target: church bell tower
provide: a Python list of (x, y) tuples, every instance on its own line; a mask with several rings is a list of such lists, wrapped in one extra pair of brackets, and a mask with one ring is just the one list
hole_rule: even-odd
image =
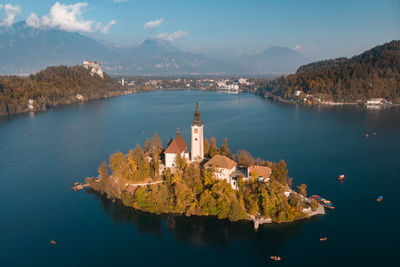
[(198, 102), (196, 99), (196, 108), (194, 114), (194, 120), (191, 127), (191, 160), (194, 161), (202, 161), (204, 158), (204, 153), (203, 132), (203, 124), (200, 118), (200, 114)]

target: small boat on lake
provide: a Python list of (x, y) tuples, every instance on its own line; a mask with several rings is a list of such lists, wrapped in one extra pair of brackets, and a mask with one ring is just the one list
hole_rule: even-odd
[(324, 237), (320, 238), (320, 241), (322, 242), (327, 241), (327, 237)]
[(85, 184), (78, 182), (76, 182), (72, 188), (74, 191), (82, 190), (83, 189), (90, 186), (88, 185), (90, 184)]
[(276, 261), (281, 261), (281, 257), (279, 256), (270, 256), (270, 259)]
[(56, 245), (56, 241), (52, 240), (51, 239), (50, 244), (55, 245)]
[(335, 207), (333, 206), (331, 201), (324, 198), (318, 195), (312, 195), (311, 198), (314, 198), (318, 203), (322, 204), (325, 208), (330, 209), (335, 209)]
[(322, 205), (326, 208), (331, 209), (335, 209), (335, 207), (330, 203), (325, 203)]
[(383, 201), (383, 197), (381, 194), (377, 199), (376, 201), (378, 202), (382, 202)]
[(345, 179), (345, 175), (343, 174), (342, 174), (338, 177), (338, 181), (339, 179), (341, 181)]

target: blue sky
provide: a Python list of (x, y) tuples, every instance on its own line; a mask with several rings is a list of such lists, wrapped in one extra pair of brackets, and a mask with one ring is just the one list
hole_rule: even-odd
[[(76, 31), (124, 46), (133, 45), (147, 38), (157, 37), (169, 40), (179, 47), (192, 52), (215, 53), (235, 55), (257, 53), (271, 46), (284, 46), (295, 49), (310, 59), (319, 59), (354, 55), (379, 44), (395, 39), (400, 39), (400, 0), (381, 0), (377, 1), (363, 0), (346, 1), (338, 0), (303, 1), (222, 0), (117, 0), (58, 1), (48, 1), (16, 0), (14, 1), (0, 1), (0, 16), (3, 26), (12, 19), (16, 22), (31, 17), (30, 22), (38, 27), (56, 27)], [(15, 18), (7, 16), (5, 5), (18, 6)]]

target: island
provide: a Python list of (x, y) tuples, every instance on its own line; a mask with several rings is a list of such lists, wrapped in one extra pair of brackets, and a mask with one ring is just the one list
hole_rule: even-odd
[(231, 221), (248, 220), (253, 221), (255, 229), (262, 223), (277, 223), (290, 222), (325, 213), (324, 207), (313, 198), (307, 198), (307, 186), (303, 184), (297, 186), (296, 190), (292, 189), (293, 180), (288, 177), (287, 165), (284, 160), (276, 163), (259, 159), (254, 159), (248, 151), (241, 150), (234, 154), (229, 150), (227, 138), (219, 148), (215, 138), (204, 139), (204, 125), (200, 116), (199, 104), (196, 100), (196, 106), (193, 122), (191, 126), (191, 144), (190, 151), (178, 128), (174, 139), (170, 138), (167, 148), (163, 148), (161, 140), (157, 134), (145, 141), (143, 148), (138, 144), (125, 155), (119, 151), (110, 156), (108, 163), (104, 161), (100, 166), (96, 177), (88, 177), (84, 179), (91, 189), (105, 195), (110, 199), (121, 201), (125, 205), (141, 211), (159, 214), (167, 213), (203, 216), (215, 216), (220, 219), (227, 219)]

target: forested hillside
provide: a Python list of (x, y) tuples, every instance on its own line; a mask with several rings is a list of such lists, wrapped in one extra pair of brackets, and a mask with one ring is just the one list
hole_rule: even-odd
[(344, 58), (322, 61), (305, 65), (299, 68), (295, 74), (294, 74), (268, 81), (264, 87), (259, 89), (259, 93), (265, 95), (267, 93), (287, 99), (293, 99), (296, 91), (301, 91), (305, 94), (310, 94), (323, 100), (331, 100), (341, 102), (350, 102), (380, 97), (392, 100), (400, 99), (400, 41), (393, 41), (376, 47), (350, 59)]
[[(80, 66), (74, 66), (70, 67), (62, 66), (49, 67), (44, 70), (26, 77), (16, 76), (0, 76), (0, 115), (7, 115), (25, 112), (30, 110), (35, 111), (45, 110), (60, 104), (67, 104), (74, 103), (91, 99), (96, 99), (120, 94), (120, 87), (117, 81), (104, 74), (104, 79), (97, 75), (91, 75), (89, 69), (85, 69)], [(28, 108), (28, 99), (34, 100), (31, 103), (31, 108)]]

